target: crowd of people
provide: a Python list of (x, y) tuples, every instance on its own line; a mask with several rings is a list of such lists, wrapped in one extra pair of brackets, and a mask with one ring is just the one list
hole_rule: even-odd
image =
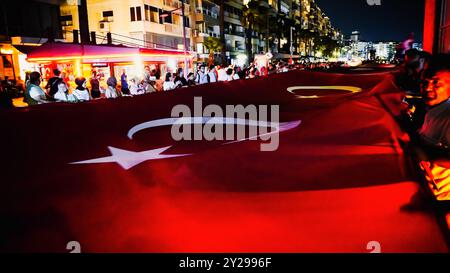
[(450, 153), (450, 55), (439, 55), (433, 56), (425, 51), (409, 50), (406, 54), (402, 72), (397, 77), (397, 85), (405, 91), (405, 107), (401, 122), (411, 136), (411, 141), (406, 150), (418, 165), (422, 172), (431, 192), (438, 201), (450, 202), (450, 169), (449, 165)]
[[(160, 70), (146, 66), (142, 78), (134, 77), (130, 80), (124, 70), (119, 81), (113, 76), (106, 79), (106, 87), (102, 87), (100, 83), (100, 76), (94, 70), (90, 79), (79, 77), (74, 80), (75, 87), (71, 88), (59, 70), (53, 70), (54, 76), (48, 80), (45, 86), (41, 85), (41, 73), (32, 71), (26, 83), (23, 94), (25, 102), (29, 105), (34, 105), (55, 102), (65, 102), (74, 103), (103, 98), (112, 99), (124, 96), (134, 96), (148, 93), (170, 91), (180, 88), (219, 82), (258, 78), (294, 70), (313, 70), (317, 71), (330, 70), (341, 67), (342, 63), (320, 63), (298, 62), (291, 64), (281, 61), (268, 63), (267, 67), (258, 67), (255, 63), (242, 67), (198, 64), (194, 72), (189, 72), (186, 78), (182, 68), (178, 68), (174, 73), (168, 72), (162, 77)], [(406, 51), (401, 73), (396, 74), (396, 81), (398, 86), (405, 91), (409, 98), (405, 101), (408, 105), (406, 113), (415, 131), (428, 140), (433, 139), (436, 146), (447, 149), (450, 145), (450, 89), (450, 72), (448, 56), (442, 55), (433, 57), (427, 52), (411, 49)], [(10, 100), (4, 96), (0, 98), (3, 107), (13, 106)]]
[(405, 91), (405, 102), (407, 106), (405, 111), (405, 115), (409, 123), (406, 127), (410, 129), (411, 135), (418, 137), (417, 140), (435, 150), (442, 151), (449, 153), (450, 141), (450, 56), (442, 54), (434, 56), (426, 52), (412, 49), (406, 52), (402, 72), (396, 77), (397, 85)]
[(123, 96), (133, 96), (155, 92), (171, 91), (180, 88), (219, 82), (225, 82), (244, 79), (252, 79), (295, 70), (327, 70), (342, 65), (338, 63), (314, 63), (302, 61), (291, 64), (281, 61), (274, 61), (265, 66), (258, 66), (254, 63), (241, 67), (233, 65), (228, 66), (199, 64), (194, 72), (190, 72), (185, 76), (183, 69), (179, 68), (173, 72), (168, 72), (163, 76), (160, 69), (146, 66), (142, 77), (134, 77), (130, 79), (124, 69), (119, 81), (113, 76), (106, 79), (106, 86), (102, 88), (101, 81), (103, 75), (94, 70), (92, 76), (88, 79), (81, 77), (76, 78), (70, 83), (65, 73), (55, 69), (52, 77), (42, 86), (42, 75), (38, 72), (29, 73), (25, 82), (17, 86), (13, 95), (7, 92), (2, 92), (4, 88), (0, 91), (0, 108), (13, 108), (12, 97), (24, 96), (24, 102), (30, 106), (40, 104), (55, 102), (64, 102), (75, 103), (104, 98), (115, 98)]

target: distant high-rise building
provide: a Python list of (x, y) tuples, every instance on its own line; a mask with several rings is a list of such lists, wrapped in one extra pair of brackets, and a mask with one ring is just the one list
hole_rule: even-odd
[(351, 41), (355, 42), (359, 42), (360, 40), (360, 32), (358, 31), (353, 31), (351, 35)]
[(387, 60), (390, 61), (394, 58), (395, 54), (395, 49), (397, 45), (397, 43), (393, 42), (377, 42), (379, 43), (374, 43), (374, 45), (373, 46), (376, 52), (376, 58), (383, 60)]

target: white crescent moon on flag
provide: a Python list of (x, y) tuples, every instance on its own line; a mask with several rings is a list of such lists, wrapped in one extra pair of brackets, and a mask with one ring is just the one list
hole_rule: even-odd
[(357, 87), (353, 86), (295, 86), (287, 88), (287, 91), (295, 95), (299, 98), (304, 99), (315, 99), (323, 97), (327, 97), (326, 96), (314, 95), (308, 96), (302, 95), (298, 95), (294, 92), (297, 90), (339, 90), (346, 91), (352, 93), (357, 93), (362, 91), (362, 88)]

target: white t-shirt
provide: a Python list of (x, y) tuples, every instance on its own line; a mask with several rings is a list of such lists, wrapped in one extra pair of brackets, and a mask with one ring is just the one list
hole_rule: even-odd
[(89, 101), (90, 99), (90, 95), (88, 91), (87, 90), (83, 90), (75, 89), (72, 94), (77, 100), (82, 101)]
[(129, 91), (130, 89), (130, 94), (133, 95), (137, 95), (144, 94), (145, 91), (143, 89), (139, 88), (139, 87), (136, 83), (132, 83), (130, 86)]
[(41, 87), (36, 85), (32, 85), (30, 88), (30, 89), (29, 93), (32, 99), (36, 101), (40, 104), (44, 103), (48, 103), (47, 102), (45, 93)]
[(213, 70), (208, 73), (210, 81), (210, 83), (217, 82), (216, 75), (215, 71)]
[(114, 88), (110, 86), (108, 86), (105, 92), (106, 99), (107, 98), (117, 98), (118, 96), (117, 90)]
[(172, 90), (176, 88), (176, 85), (171, 81), (165, 81), (163, 85), (163, 90), (166, 91)]
[(225, 69), (221, 68), (223, 69), (219, 69), (218, 72), (218, 81), (227, 81), (228, 75), (226, 73)]
[(240, 79), (238, 75), (237, 74), (231, 75), (226, 74), (225, 81), (229, 81), (238, 80)]
[(54, 97), (56, 101), (65, 102), (75, 102), (76, 100), (75, 96), (72, 94), (67, 94), (64, 92), (62, 92), (58, 91), (54, 96)]
[(425, 139), (427, 141), (432, 141), (436, 143), (441, 143), (446, 146), (450, 146), (450, 99), (445, 102), (435, 107), (430, 109), (426, 114), (424, 123), (422, 127), (419, 132)]
[(196, 78), (196, 82), (200, 84), (207, 84), (208, 82), (208, 80), (207, 73), (201, 72), (203, 71), (198, 71), (197, 77)]

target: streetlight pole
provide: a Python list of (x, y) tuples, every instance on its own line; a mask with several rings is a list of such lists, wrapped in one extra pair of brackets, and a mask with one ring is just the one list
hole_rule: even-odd
[(185, 0), (180, 0), (181, 4), (181, 7), (167, 12), (165, 12), (159, 17), (164, 18), (168, 16), (168, 14), (170, 15), (174, 12), (181, 9), (182, 20), (183, 36), (183, 43), (184, 63), (184, 70), (183, 68), (184, 77), (187, 78), (188, 66), (187, 53), (188, 49), (186, 33), (185, 11), (184, 9)]
[(184, 47), (183, 45), (184, 53), (184, 61), (185, 67), (183, 71), (184, 73), (184, 77), (187, 78), (188, 67), (187, 52), (188, 44), (187, 46), (186, 29), (185, 15), (184, 2), (186, 1), (182, 0), (181, 1), (182, 8), (181, 6), (182, 14), (182, 19), (183, 35), (183, 39)]
[(293, 30), (295, 30), (295, 28), (291, 26), (290, 29), (290, 60), (290, 64), (293, 64), (293, 51), (294, 53), (293, 44)]

